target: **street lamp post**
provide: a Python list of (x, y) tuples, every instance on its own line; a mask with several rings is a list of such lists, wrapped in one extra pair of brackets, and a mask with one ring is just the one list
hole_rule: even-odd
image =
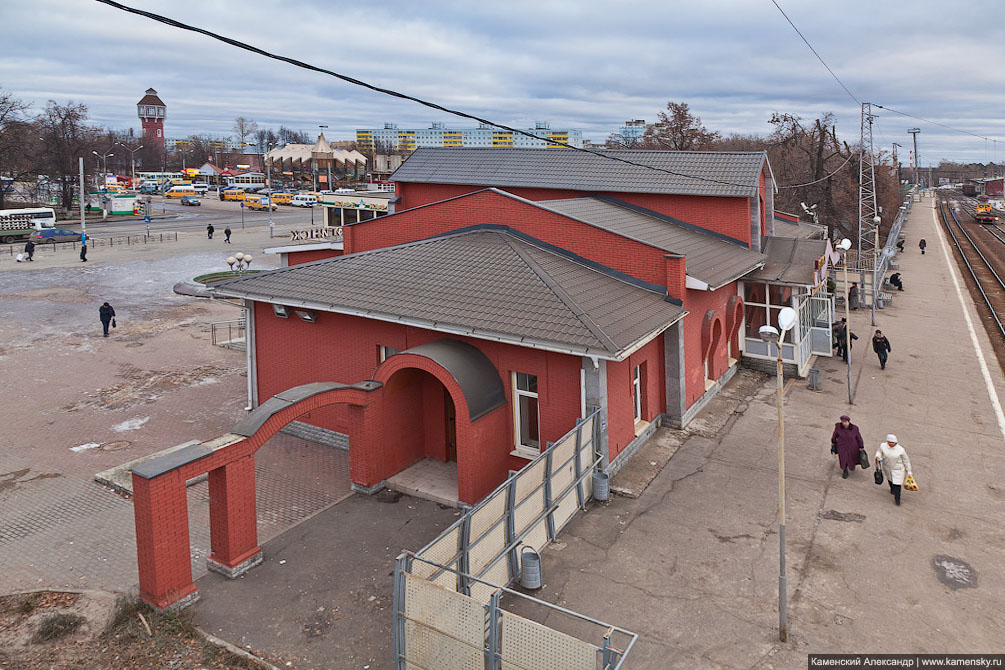
[(266, 167), (266, 180), (269, 202), (268, 208), (267, 206), (269, 221), (269, 236), (271, 240), (274, 235), (274, 223), (272, 217), (272, 213), (273, 199), (272, 201), (273, 192), (271, 182), (271, 176), (272, 162), (271, 151), (274, 145), (268, 145), (266, 155), (267, 166)]
[(774, 342), (776, 349), (777, 406), (778, 487), (779, 556), (779, 576), (778, 599), (779, 621), (779, 641), (787, 642), (787, 592), (785, 538), (785, 472), (784, 449), (784, 383), (782, 350), (785, 334), (795, 326), (798, 316), (793, 308), (787, 307), (780, 310), (778, 316), (778, 329), (768, 324), (759, 328), (759, 335), (763, 342), (770, 344)]
[(119, 145), (125, 148), (130, 152), (131, 160), (131, 179), (133, 183), (133, 187), (135, 187), (135, 152), (143, 148), (143, 144), (133, 149), (122, 143), (119, 143)]
[(848, 368), (847, 376), (848, 394), (848, 403), (853, 404), (852, 370), (851, 359), (851, 348), (850, 313), (849, 308), (850, 296), (848, 280), (847, 253), (850, 249), (852, 245), (850, 239), (845, 238), (837, 245), (837, 249), (843, 253), (843, 279), (845, 295), (845, 333), (846, 345), (845, 343), (846, 360)]
[(872, 219), (875, 225), (874, 232), (874, 247), (873, 258), (874, 264), (872, 286), (871, 326), (875, 326), (876, 305), (880, 292), (879, 262), (880, 258), (879, 239), (879, 230), (881, 219), (878, 215)]

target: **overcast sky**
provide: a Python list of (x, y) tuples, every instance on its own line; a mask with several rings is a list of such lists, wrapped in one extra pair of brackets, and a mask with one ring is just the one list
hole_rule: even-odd
[[(510, 125), (529, 127), (537, 120), (549, 120), (553, 128), (581, 128), (586, 138), (601, 141), (628, 119), (653, 120), (668, 100), (686, 101), (710, 130), (767, 134), (772, 112), (795, 113), (808, 120), (833, 111), (842, 140), (857, 140), (860, 109), (824, 69), (769, 0), (724, 0), (627, 2), (511, 0), (505, 2), (387, 1), (380, 3), (296, 0), (221, 2), (202, 0), (121, 0), (129, 4), (354, 77)], [(0, 86), (40, 107), (48, 100), (85, 102), (94, 122), (113, 128), (140, 128), (134, 107), (146, 88), (154, 87), (167, 105), (166, 135), (227, 134), (240, 114), (268, 127), (283, 125), (312, 132), (325, 123), (329, 139), (353, 139), (355, 128), (380, 127), (387, 120), (403, 127), (425, 127), (433, 120), (470, 128), (474, 123), (245, 52), (206, 37), (172, 28), (89, 0), (0, 0), (0, 24), (5, 28), (0, 50)], [(874, 142), (888, 150), (893, 142), (909, 145), (908, 128), (918, 125), (922, 165), (943, 160), (1005, 161), (1005, 4), (997, 0), (972, 1), (952, 9), (936, 1), (778, 0), (785, 11), (856, 97), (999, 140), (1001, 145), (878, 109)]]

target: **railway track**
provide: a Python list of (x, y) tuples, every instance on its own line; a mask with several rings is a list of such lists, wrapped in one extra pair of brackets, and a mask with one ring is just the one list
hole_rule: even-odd
[[(975, 240), (967, 231), (954, 210), (944, 200), (939, 205), (942, 221), (974, 283), (978, 293), (983, 299), (983, 305), (990, 314), (1001, 336), (1005, 338), (1005, 281), (999, 273), (1003, 266), (1000, 262), (993, 262), (983, 253)], [(997, 238), (1005, 244), (1005, 237)], [(993, 331), (989, 323), (989, 332)], [(997, 237), (998, 233), (991, 233)]]

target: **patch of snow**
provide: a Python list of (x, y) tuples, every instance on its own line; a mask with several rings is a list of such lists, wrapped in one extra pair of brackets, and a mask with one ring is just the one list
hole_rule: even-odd
[(88, 443), (80, 445), (73, 447), (69, 449), (74, 452), (79, 452), (96, 448), (101, 447), (100, 443)]
[(113, 430), (117, 432), (122, 432), (130, 430), (137, 430), (151, 418), (149, 417), (145, 417), (143, 418), (137, 418), (124, 421), (112, 427)]
[(207, 377), (200, 380), (193, 385), (198, 386), (207, 385), (211, 384), (218, 383), (218, 379), (214, 377)]

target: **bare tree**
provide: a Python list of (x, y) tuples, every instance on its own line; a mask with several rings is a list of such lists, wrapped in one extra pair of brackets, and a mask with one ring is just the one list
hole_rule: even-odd
[(0, 209), (4, 208), (7, 196), (14, 188), (15, 184), (31, 173), (34, 166), (30, 156), (34, 153), (30, 147), (38, 141), (33, 139), (30, 123), (25, 115), (30, 106), (7, 91), (0, 90)]
[(613, 149), (638, 149), (644, 147), (644, 138), (640, 135), (627, 135), (620, 133), (611, 133), (605, 141), (605, 147)]
[(677, 150), (683, 151), (708, 149), (721, 138), (720, 133), (707, 130), (702, 124), (700, 118), (692, 114), (687, 103), (677, 103), (670, 101), (667, 105), (667, 112), (661, 111), (657, 122), (646, 127), (641, 148)]
[(243, 152), (248, 139), (258, 130), (258, 124), (254, 121), (241, 116), (234, 120), (233, 130), (238, 140), (239, 144), (238, 151)]
[[(40, 170), (47, 174), (50, 182), (58, 187), (62, 208), (68, 212), (72, 209), (74, 193), (77, 186), (78, 170), (78, 158), (85, 157), (97, 148), (99, 133), (97, 129), (86, 125), (88, 111), (86, 105), (69, 102), (63, 105), (50, 100), (43, 112), (36, 117), (35, 125), (41, 139), (43, 148), (40, 164)], [(93, 161), (85, 160), (85, 172), (88, 172)]]

